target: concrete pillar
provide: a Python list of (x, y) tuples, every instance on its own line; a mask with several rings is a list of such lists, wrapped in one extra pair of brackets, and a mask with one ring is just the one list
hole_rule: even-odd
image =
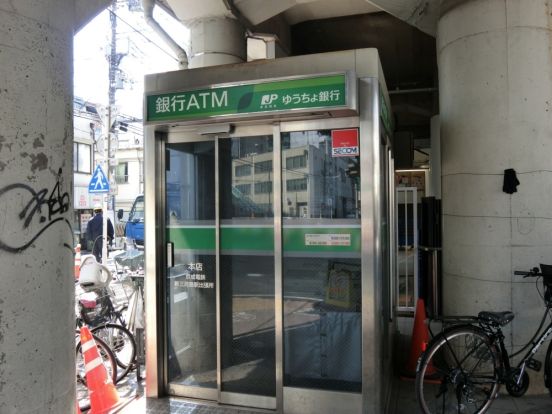
[[(441, 144), (442, 148), (443, 266), (444, 310), (446, 314), (471, 314), (483, 309), (498, 310), (513, 310), (517, 315), (508, 335), (516, 346), (529, 339), (542, 310), (542, 301), (535, 289), (534, 281), (523, 281), (513, 275), (513, 270), (526, 270), (540, 263), (552, 263), (552, 37), (552, 0), (454, 0), (444, 2), (443, 14), (439, 20), (437, 37), (440, 95)], [(515, 168), (520, 183), (515, 194), (507, 194), (502, 191), (503, 173), (506, 168)]]
[(185, 23), (190, 30), (190, 45), (189, 68), (195, 68), (236, 63), (240, 63), (246, 61), (246, 43), (245, 31), (243, 27), (236, 19), (224, 17), (212, 17), (199, 19)]
[(75, 397), (74, 330), (74, 299), (72, 211), (72, 49), (74, 14), (73, 0), (20, 0), (1, 3), (0, 8), (0, 340), (0, 414), (47, 413), (56, 414), (73, 412)]

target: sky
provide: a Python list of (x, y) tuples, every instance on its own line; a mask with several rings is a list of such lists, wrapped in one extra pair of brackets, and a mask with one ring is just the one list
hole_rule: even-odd
[[(118, 113), (142, 119), (143, 85), (143, 78), (145, 74), (178, 70), (178, 65), (174, 53), (144, 21), (143, 12), (130, 12), (126, 6), (120, 5), (117, 10), (117, 52), (125, 54), (119, 66), (125, 75), (124, 89), (116, 89), (116, 104)], [(111, 32), (109, 13), (106, 9), (74, 36), (74, 95), (90, 102), (104, 105), (108, 104), (108, 63), (106, 57), (110, 50)], [(154, 17), (182, 48), (188, 50), (189, 31), (157, 6), (154, 10)]]

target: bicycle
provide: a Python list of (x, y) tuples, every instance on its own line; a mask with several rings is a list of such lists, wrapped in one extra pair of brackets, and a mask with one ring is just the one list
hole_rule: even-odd
[[(416, 371), (416, 396), (422, 413), (427, 414), (461, 413), (466, 414), (481, 414), (487, 411), (498, 394), (501, 385), (505, 384), (509, 394), (515, 397), (520, 397), (525, 394), (529, 386), (528, 368), (539, 372), (543, 363), (533, 358), (535, 354), (542, 345), (552, 334), (552, 321), (543, 329), (547, 316), (552, 319), (552, 266), (540, 264), (541, 269), (533, 268), (529, 272), (515, 271), (515, 275), (526, 277), (537, 277), (537, 288), (539, 295), (538, 278), (542, 277), (544, 292), (541, 296), (546, 306), (540, 325), (531, 339), (522, 349), (510, 356), (505, 346), (502, 328), (515, 319), (512, 312), (494, 312), (482, 311), (476, 316), (446, 317), (434, 319), (444, 324), (453, 323), (431, 339), (426, 349), (419, 358)], [(546, 353), (544, 368), (544, 381), (552, 396), (552, 343), (550, 343)], [(525, 352), (518, 364), (512, 365), (512, 358)]]
[[(76, 322), (77, 329), (86, 324), (91, 327), (91, 332), (105, 342), (114, 353), (117, 364), (120, 368), (115, 382), (119, 381), (126, 376), (135, 365), (136, 355), (136, 344), (134, 336), (126, 327), (122, 314), (122, 310), (115, 309), (108, 290), (112, 277), (111, 272), (104, 266), (96, 262), (94, 256), (88, 256), (83, 261), (81, 268), (81, 276), (79, 280), (79, 284), (87, 294), (95, 295), (87, 299), (79, 298)], [(82, 272), (83, 266), (91, 266), (85, 267), (86, 271)], [(108, 273), (105, 277), (101, 273)], [(92, 264), (86, 264), (90, 260)]]
[[(145, 353), (144, 344), (145, 340), (144, 331), (143, 306), (143, 280), (144, 276), (143, 269), (144, 260), (143, 251), (135, 249), (129, 249), (113, 257), (117, 275), (127, 299), (127, 306), (123, 309), (126, 313), (122, 323), (134, 334), (136, 345), (136, 359), (135, 363), (136, 369), (136, 375), (138, 379), (143, 379), (141, 373), (140, 366), (145, 364)], [(127, 293), (130, 289), (130, 294)]]

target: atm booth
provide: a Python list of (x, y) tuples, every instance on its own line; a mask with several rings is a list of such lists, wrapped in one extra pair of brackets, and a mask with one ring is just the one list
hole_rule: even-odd
[(146, 322), (146, 392), (149, 397), (170, 395), (286, 414), (329, 413), (383, 413), (390, 393), (392, 345), (395, 241), (393, 163), (389, 101), (377, 49), (361, 49), (147, 75), (145, 96)]

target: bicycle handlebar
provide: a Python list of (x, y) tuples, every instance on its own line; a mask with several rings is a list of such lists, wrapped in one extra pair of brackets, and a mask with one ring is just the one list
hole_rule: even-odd
[(535, 267), (529, 271), (514, 271), (514, 275), (520, 275), (524, 277), (522, 278), (533, 277), (539, 277), (544, 275), (539, 271), (539, 268)]

